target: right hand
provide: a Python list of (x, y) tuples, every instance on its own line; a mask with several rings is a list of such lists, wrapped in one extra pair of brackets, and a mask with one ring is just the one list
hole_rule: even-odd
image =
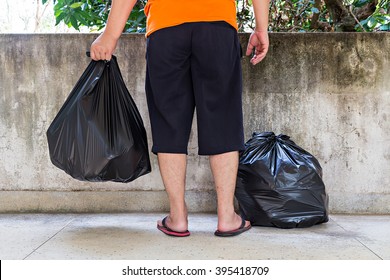
[(269, 48), (269, 41), (268, 32), (266, 31), (254, 31), (250, 36), (247, 48), (246, 55), (249, 56), (253, 53), (253, 56), (250, 61), (253, 65), (255, 65), (261, 61), (263, 60), (267, 53)]
[(118, 39), (115, 38), (104, 32), (92, 43), (90, 50), (90, 53), (91, 59), (96, 60), (111, 60), (111, 57), (116, 47)]

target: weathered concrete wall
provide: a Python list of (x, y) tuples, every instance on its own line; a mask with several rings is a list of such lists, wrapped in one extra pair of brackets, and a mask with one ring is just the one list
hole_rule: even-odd
[[(330, 198), (330, 208), (333, 213), (390, 213), (390, 84), (389, 33), (363, 34), (347, 34), (343, 33), (325, 34), (270, 34), (271, 46), (268, 56), (258, 67), (251, 66), (247, 58), (243, 58), (244, 86), (243, 98), (246, 138), (250, 138), (252, 131), (270, 131), (290, 135), (295, 142), (315, 155), (322, 165), (325, 181)], [(167, 200), (159, 174), (155, 156), (151, 155), (153, 172), (128, 184), (110, 183), (90, 183), (76, 181), (50, 163), (46, 141), (45, 131), (90, 60), (84, 54), (96, 34), (9, 35), (1, 34), (0, 39), (0, 211), (167, 211)], [(125, 81), (137, 104), (144, 121), (150, 141), (150, 128), (144, 92), (145, 62), (144, 58), (145, 42), (143, 35), (124, 35), (120, 41), (116, 53)], [(207, 158), (197, 156), (196, 125), (195, 123), (189, 146), (189, 160), (187, 186), (188, 203), (191, 211), (214, 211), (216, 207), (212, 180)], [(244, 34), (240, 37), (245, 48), (248, 35)]]

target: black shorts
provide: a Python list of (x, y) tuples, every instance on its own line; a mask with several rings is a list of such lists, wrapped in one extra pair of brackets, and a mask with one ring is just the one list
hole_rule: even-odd
[(213, 155), (233, 151), (239, 151), (244, 149), (244, 141), (242, 107), (242, 88), (241, 49), (236, 30), (225, 22), (195, 22), (162, 29), (151, 34), (147, 40), (147, 51), (146, 92), (152, 131), (153, 146), (152, 153), (180, 153), (187, 154), (187, 149), (195, 107), (197, 118), (199, 155)]

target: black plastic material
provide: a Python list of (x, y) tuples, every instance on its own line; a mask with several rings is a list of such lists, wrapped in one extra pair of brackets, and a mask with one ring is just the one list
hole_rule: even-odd
[(251, 139), (247, 142), (245, 151), (241, 153), (237, 184), (235, 195), (238, 201), (242, 216), (256, 226), (272, 226), (284, 228), (307, 227), (328, 221), (328, 198), (322, 178), (322, 169), (317, 159), (309, 153), (298, 146), (285, 135), (276, 136), (272, 131), (262, 133), (254, 133)]
[(146, 133), (142, 119), (136, 106), (126, 87), (122, 77), (115, 56), (109, 61), (91, 61), (48, 129), (47, 136), (51, 160), (53, 164), (75, 178), (84, 181), (104, 181), (129, 182), (151, 171)]

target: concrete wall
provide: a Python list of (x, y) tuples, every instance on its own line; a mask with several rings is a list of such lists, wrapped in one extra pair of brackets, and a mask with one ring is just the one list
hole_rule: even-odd
[[(303, 34), (270, 34), (271, 44), (269, 54), (261, 65), (252, 67), (247, 58), (243, 58), (244, 86), (243, 96), (246, 139), (250, 137), (253, 131), (270, 131), (290, 135), (295, 142), (315, 155), (322, 165), (325, 181), (330, 198), (330, 208), (332, 213), (390, 213), (390, 84), (389, 33), (361, 34), (334, 33), (330, 34), (307, 33)], [(92, 183), (76, 181), (51, 164), (48, 153), (45, 133), (47, 128), (89, 62), (85, 52), (96, 35), (90, 34), (12, 35), (0, 34), (0, 212), (37, 211), (167, 211), (167, 198), (160, 178), (155, 155), (151, 155), (153, 172), (128, 184), (114, 183)], [(120, 41), (116, 53), (125, 81), (143, 116), (150, 140), (150, 128), (144, 92), (145, 53), (145, 41), (143, 35), (124, 35)], [(196, 127), (195, 123), (190, 142), (187, 193), (190, 211), (214, 211), (216, 207), (212, 180), (207, 158), (197, 156)], [(241, 34), (242, 46), (246, 46), (248, 34)]]

